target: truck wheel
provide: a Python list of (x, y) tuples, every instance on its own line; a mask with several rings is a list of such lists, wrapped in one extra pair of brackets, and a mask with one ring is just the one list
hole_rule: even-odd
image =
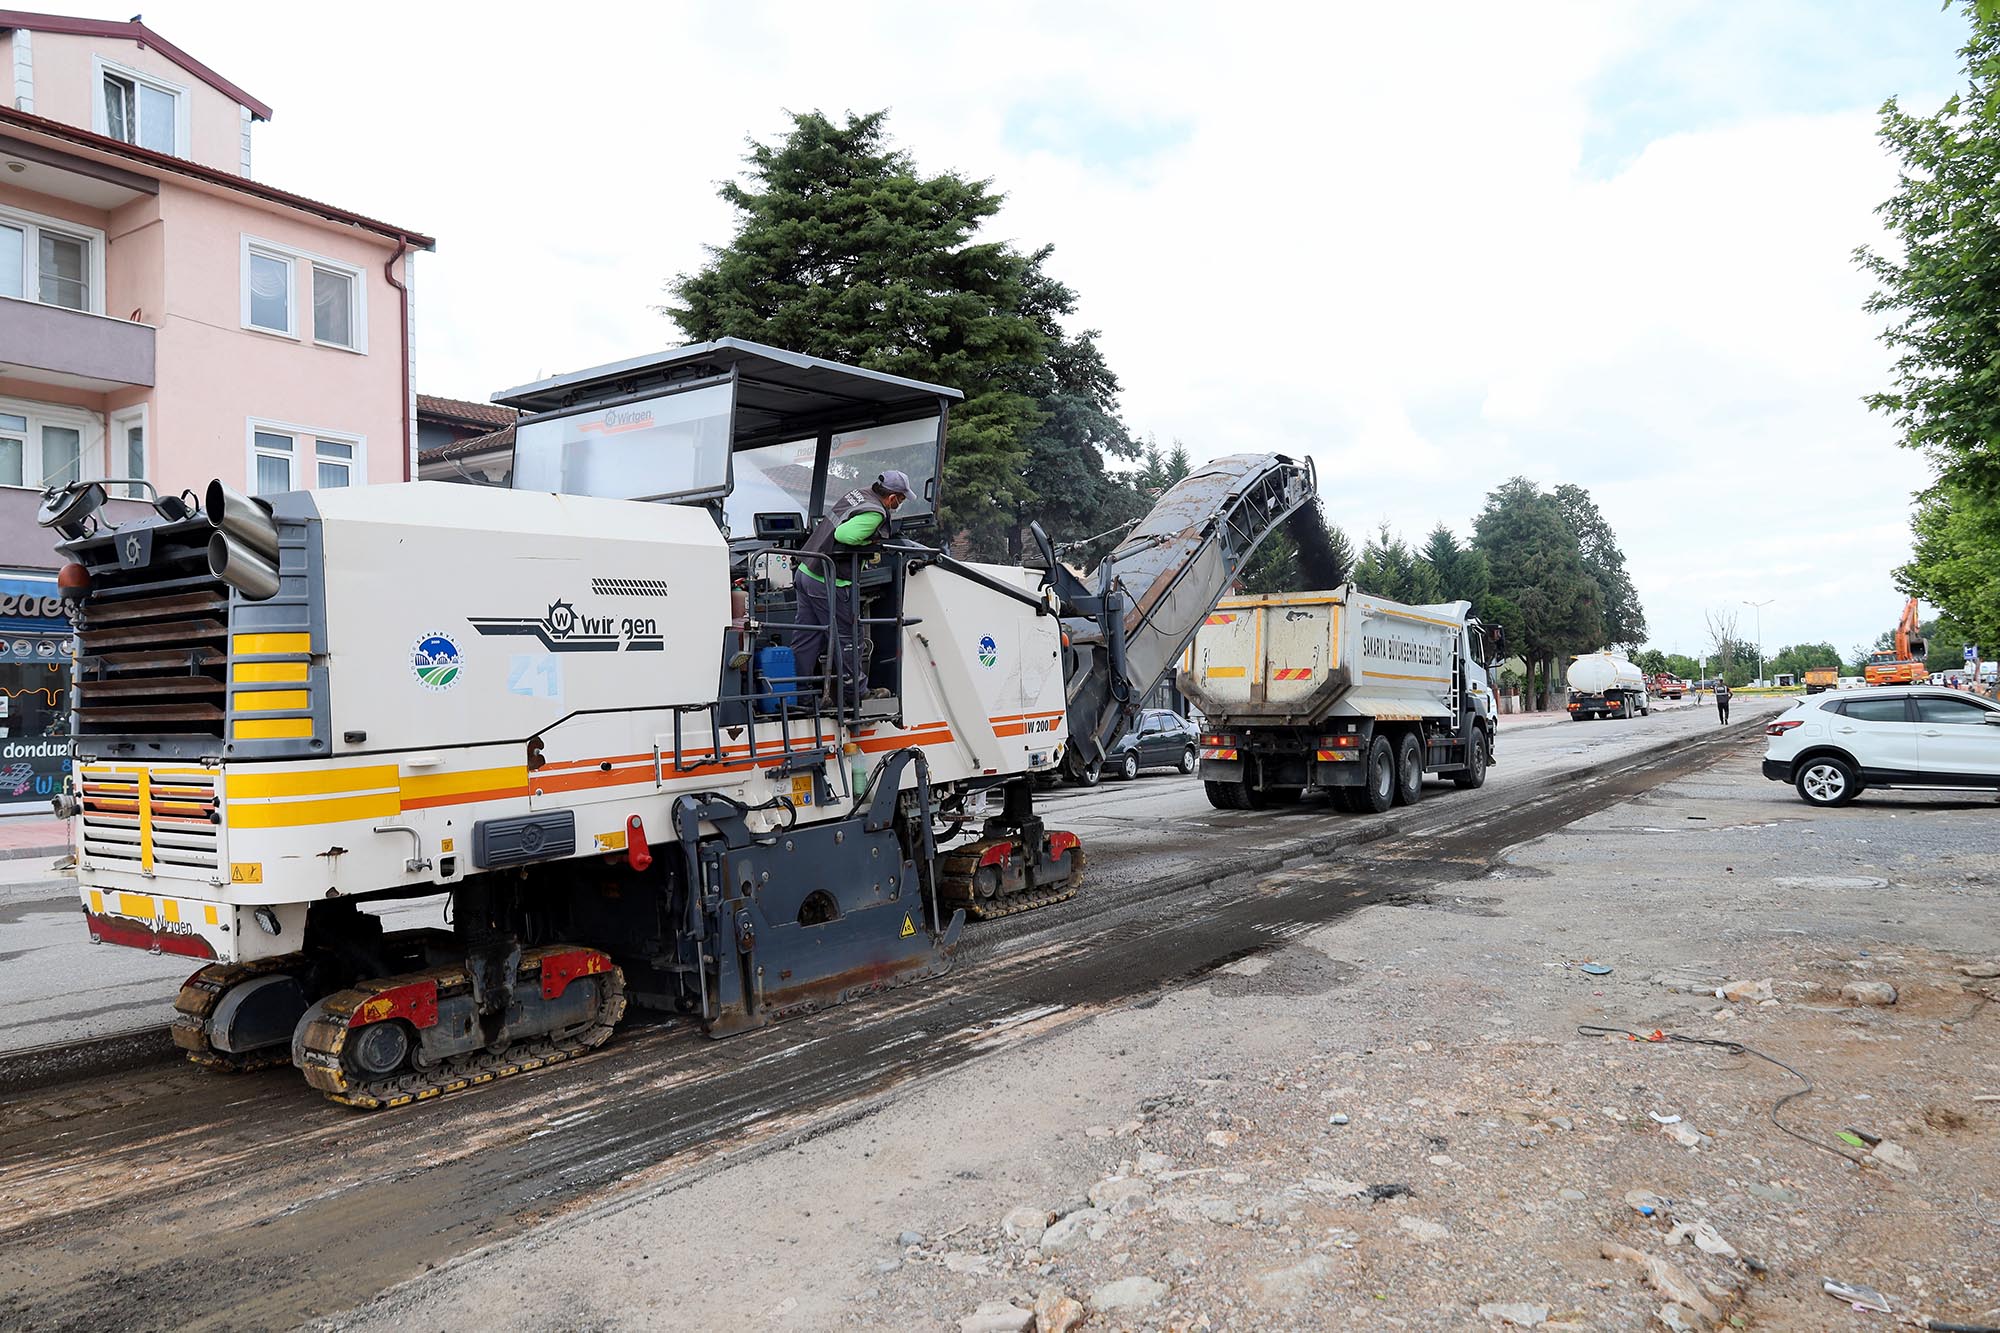
[(1487, 747), (1484, 732), (1475, 728), (1471, 740), (1468, 766), (1452, 775), (1453, 782), (1462, 789), (1476, 789), (1483, 785), (1487, 772)]
[(1396, 747), (1397, 778), (1396, 797), (1399, 804), (1414, 805), (1421, 797), (1424, 771), (1423, 762), (1423, 748), (1415, 734), (1407, 732), (1400, 737)]
[(1387, 737), (1377, 736), (1373, 740), (1368, 753), (1367, 780), (1362, 790), (1362, 809), (1367, 812), (1382, 813), (1391, 809), (1395, 802), (1397, 783), (1397, 769), (1395, 753)]
[(1079, 772), (1072, 775), (1072, 780), (1076, 785), (1094, 788), (1100, 784), (1102, 777), (1102, 768), (1100, 763), (1090, 763)]
[(1246, 810), (1257, 808), (1261, 803), (1256, 792), (1245, 781), (1223, 782), (1209, 780), (1204, 782), (1205, 791), (1210, 804), (1219, 810)]

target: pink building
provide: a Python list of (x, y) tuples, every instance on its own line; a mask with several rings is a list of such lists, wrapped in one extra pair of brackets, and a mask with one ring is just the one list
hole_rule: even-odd
[[(61, 652), (62, 621), (6, 613), (47, 607), (56, 555), (33, 519), (43, 486), (59, 480), (143, 478), (173, 493), (218, 478), (249, 493), (405, 481), (414, 476), (418, 435), (411, 375), (413, 252), (435, 248), (430, 237), (257, 182), (251, 174), (253, 129), (271, 108), (138, 22), (111, 22), (0, 9), (0, 706), (0, 808), (9, 800), (10, 747), (62, 723), (43, 675)], [(32, 682), (15, 681), (25, 660)]]

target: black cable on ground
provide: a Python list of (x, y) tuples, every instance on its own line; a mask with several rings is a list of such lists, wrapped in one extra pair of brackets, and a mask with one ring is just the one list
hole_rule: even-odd
[(1786, 1126), (1778, 1119), (1778, 1112), (1789, 1103), (1814, 1091), (1816, 1087), (1809, 1078), (1794, 1067), (1776, 1058), (1736, 1041), (1658, 1032), (1648, 1035), (1621, 1028), (1592, 1025), (1578, 1025), (1579, 1035), (1590, 1036), (1621, 1035), (1635, 1041), (1651, 1043), (1673, 1043), (1721, 1049), (1727, 1053), (1755, 1057), (1788, 1072), (1800, 1081), (1802, 1086), (1778, 1099), (1768, 1110), (1767, 1115), (1773, 1125), (1792, 1138), (1859, 1165), (1861, 1158)]

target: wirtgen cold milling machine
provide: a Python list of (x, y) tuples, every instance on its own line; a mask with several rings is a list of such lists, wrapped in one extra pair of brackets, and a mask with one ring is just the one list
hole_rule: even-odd
[[(512, 490), (428, 483), (243, 498), (221, 485), (155, 500), (156, 517), (103, 527), (101, 482), (51, 490), (42, 515), (72, 562), (61, 575), (77, 628), (72, 814), (83, 904), (94, 940), (211, 960), (182, 987), (173, 1036), (198, 1062), (229, 1069), (292, 1061), (331, 1099), (360, 1107), (394, 1106), (554, 1062), (604, 1043), (631, 1002), (694, 1017), (717, 1036), (942, 971), (964, 923), (1072, 896), (1084, 863), (1075, 835), (1045, 829), (1031, 811), (1033, 775), (1093, 761), (1265, 532), (1311, 501), (1311, 469), (1270, 456), (1213, 463), (1161, 502), (1172, 530), (1141, 527), (1097, 570), (1094, 590), (1067, 571), (962, 564), (908, 536), (934, 528), (947, 416), (957, 391), (726, 339), (536, 383), (497, 397), (521, 410)], [(812, 562), (859, 614), (866, 700), (842, 697), (838, 641), (813, 676), (786, 649), (797, 567)], [(894, 468), (913, 488), (876, 563), (840, 568), (799, 548), (829, 503)], [(384, 905), (449, 892), (449, 929), (385, 930)], [(1162, 642), (1136, 669), (1125, 643)]]

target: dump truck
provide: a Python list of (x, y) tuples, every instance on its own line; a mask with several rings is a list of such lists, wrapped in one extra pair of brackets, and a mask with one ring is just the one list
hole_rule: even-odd
[(1608, 717), (1644, 715), (1650, 712), (1650, 700), (1645, 675), (1628, 659), (1608, 651), (1575, 656), (1567, 671), (1569, 694), (1567, 709), (1573, 721)]
[(1500, 658), (1500, 635), (1470, 615), (1470, 602), (1410, 606), (1364, 593), (1351, 583), (1330, 591), (1222, 599), (1207, 616), (1182, 660), (1178, 686), (1206, 718), (1200, 741), (1200, 772), (1209, 802), (1218, 809), (1253, 809), (1322, 792), (1348, 812), (1379, 812), (1418, 800), (1426, 774), (1446, 775), (1461, 788), (1481, 787), (1494, 760), (1497, 710), (1490, 665)]
[(1839, 667), (1819, 667), (1806, 669), (1803, 676), (1804, 686), (1807, 694), (1813, 694), (1838, 688), (1839, 678)]
[[(244, 497), (223, 484), (153, 498), (150, 514), (109, 522), (104, 481), (55, 486), (40, 513), (68, 559), (58, 578), (77, 636), (70, 778), (57, 807), (71, 822), (80, 905), (91, 939), (199, 961), (177, 998), (171, 1037), (197, 1063), (224, 1072), (290, 1063), (331, 1100), (364, 1110), (399, 1106), (557, 1063), (607, 1042), (630, 1005), (660, 1010), (720, 1037), (943, 972), (967, 922), (1047, 906), (1077, 893), (1086, 853), (1074, 833), (1047, 828), (1033, 809), (1034, 780), (1077, 752), (1096, 762), (1267, 532), (1318, 507), (1310, 462), (1252, 454), (1207, 463), (1160, 498), (1169, 521), (1138, 530), (1089, 573), (961, 562), (933, 544), (952, 389), (727, 338), (544, 379), (495, 396), (518, 411), (512, 489), (422, 483)], [(912, 486), (875, 561), (837, 563), (807, 539), (837, 499), (893, 468)], [(815, 667), (792, 656), (800, 577), (828, 578), (861, 632)], [(449, 928), (390, 929), (386, 905), (446, 894)], [(854, 667), (866, 697), (839, 687)]]

